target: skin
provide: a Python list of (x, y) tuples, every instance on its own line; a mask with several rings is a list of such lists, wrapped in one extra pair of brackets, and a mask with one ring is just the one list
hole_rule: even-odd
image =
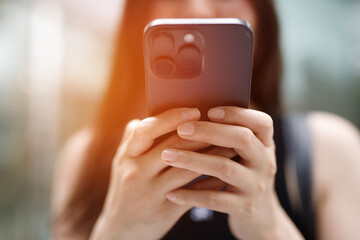
[[(207, 208), (229, 214), (229, 225), (233, 235), (240, 239), (304, 239), (279, 204), (274, 188), (274, 178), (276, 170), (275, 145), (273, 139), (273, 123), (270, 116), (260, 111), (228, 106), (223, 106), (208, 111), (209, 122), (198, 121), (201, 115), (197, 109), (172, 109), (156, 116), (140, 120), (134, 120), (128, 124), (112, 165), (110, 185), (103, 210), (92, 232), (91, 239), (159, 239), (174, 225), (181, 215), (194, 206)], [(318, 235), (319, 239), (360, 239), (356, 223), (360, 222), (360, 192), (356, 186), (360, 186), (360, 139), (358, 130), (344, 119), (325, 113), (311, 113), (308, 119), (312, 137), (314, 202), (317, 213)], [(229, 0), (225, 1), (207, 0), (170, 1), (156, 0), (153, 5), (150, 18), (171, 17), (237, 17), (250, 21), (256, 33), (256, 13), (250, 1)], [(54, 212), (60, 211), (71, 194), (76, 177), (81, 171), (87, 144), (92, 137), (92, 130), (88, 129), (73, 139), (67, 146), (61, 161), (58, 166), (54, 197)], [(178, 189), (203, 173), (214, 177), (193, 184), (185, 189)], [(174, 130), (178, 132), (152, 148), (156, 138)], [(211, 145), (217, 146), (203, 153), (195, 152)], [(237, 155), (241, 156), (242, 162), (235, 162), (230, 159)], [(226, 186), (225, 192), (218, 190)]]
[[(93, 239), (143, 239), (159, 239), (174, 225), (181, 215), (194, 206), (203, 207), (229, 214), (229, 222), (233, 235), (242, 239), (289, 239), (301, 239), (301, 235), (283, 211), (274, 192), (274, 178), (276, 171), (275, 146), (273, 139), (273, 126), (271, 117), (259, 111), (232, 107), (223, 107), (210, 110), (208, 116), (212, 122), (198, 121), (200, 114), (197, 109), (174, 109), (141, 121), (137, 120), (130, 122), (125, 132), (123, 141), (113, 162), (111, 182), (104, 209), (93, 234)], [(185, 189), (178, 189), (202, 174), (206, 174), (215, 177), (196, 183)], [(156, 138), (177, 129), (177, 133), (155, 147), (151, 148)], [(210, 145), (219, 146), (203, 153), (195, 152)], [(239, 154), (243, 159), (242, 165), (230, 159)], [(226, 185), (226, 191), (218, 191)]]

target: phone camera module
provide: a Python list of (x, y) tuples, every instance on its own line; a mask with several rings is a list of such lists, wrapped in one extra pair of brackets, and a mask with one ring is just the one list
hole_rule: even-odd
[(196, 46), (192, 45), (186, 45), (182, 47), (179, 50), (178, 55), (179, 53), (179, 58), (182, 64), (187, 65), (196, 65), (201, 64), (202, 58), (200, 51)]
[(153, 65), (153, 70), (156, 75), (161, 78), (167, 78), (171, 76), (175, 70), (175, 65), (173, 61), (170, 58), (162, 57), (156, 60)]
[(159, 33), (154, 36), (152, 44), (153, 44), (153, 47), (157, 52), (162, 53), (167, 53), (171, 51), (174, 47), (174, 39), (172, 35), (168, 33), (162, 32), (160, 33)]
[(147, 49), (150, 55), (150, 67), (152, 72), (158, 79), (165, 80), (180, 80), (193, 79), (200, 75), (203, 69), (204, 49), (204, 43), (201, 34), (195, 30), (181, 29), (174, 30), (172, 29), (162, 29), (156, 31), (151, 34), (150, 43), (151, 47)]

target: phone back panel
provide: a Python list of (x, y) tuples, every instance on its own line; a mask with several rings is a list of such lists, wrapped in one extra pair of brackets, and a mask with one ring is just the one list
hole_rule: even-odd
[[(150, 116), (157, 114), (171, 108), (182, 107), (195, 107), (199, 108), (202, 114), (202, 119), (206, 119), (208, 109), (218, 106), (237, 106), (247, 108), (250, 100), (253, 46), (253, 34), (251, 29), (247, 23), (237, 19), (232, 19), (228, 22), (224, 19), (216, 24), (217, 19), (211, 19), (211, 23), (187, 19), (183, 25), (180, 19), (174, 20), (168, 19), (167, 21), (153, 22), (149, 24), (144, 33), (144, 47), (145, 67), (148, 109)], [(171, 33), (173, 30), (176, 37), (176, 31), (188, 31), (196, 33), (194, 37), (200, 37), (202, 64), (200, 73), (193, 77), (187, 78), (179, 78), (163, 79), (158, 77), (153, 71), (152, 65), (154, 60), (152, 56), (152, 36), (161, 32), (167, 32)], [(181, 43), (174, 46), (175, 56)], [(175, 42), (183, 40), (181, 39), (174, 39)]]

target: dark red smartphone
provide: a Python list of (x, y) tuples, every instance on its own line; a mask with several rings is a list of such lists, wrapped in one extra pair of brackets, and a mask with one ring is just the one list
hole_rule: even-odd
[(208, 109), (218, 106), (236, 106), (248, 108), (250, 100), (251, 82), (254, 38), (252, 30), (248, 22), (234, 18), (215, 18), (213, 19), (157, 19), (149, 23), (145, 29), (143, 38), (146, 81), (148, 110), (150, 116), (157, 114), (171, 108), (182, 107), (198, 107), (203, 115), (202, 119), (206, 119)]

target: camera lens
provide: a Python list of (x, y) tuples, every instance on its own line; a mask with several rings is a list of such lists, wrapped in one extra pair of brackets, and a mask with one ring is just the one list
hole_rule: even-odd
[(167, 53), (171, 51), (174, 47), (174, 39), (172, 35), (171, 34), (162, 32), (154, 36), (153, 41), (153, 48), (160, 53)]
[(153, 70), (155, 74), (161, 78), (166, 78), (170, 76), (174, 71), (175, 70), (175, 66), (174, 62), (170, 59), (165, 57), (161, 57), (154, 62), (153, 66)]
[(200, 64), (201, 62), (201, 55), (200, 51), (196, 46), (192, 45), (185, 45), (179, 49), (179, 58), (181, 62), (185, 65), (193, 65)]

